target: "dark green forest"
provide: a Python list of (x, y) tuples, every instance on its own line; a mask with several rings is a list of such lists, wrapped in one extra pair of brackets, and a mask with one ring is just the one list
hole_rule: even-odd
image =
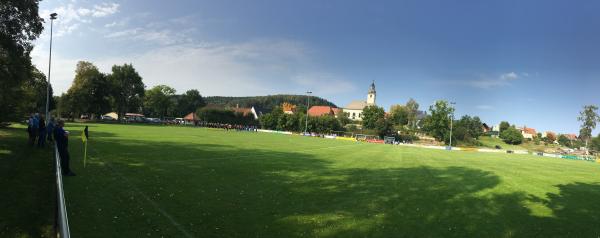
[[(214, 96), (205, 97), (204, 100), (207, 104), (222, 105), (226, 107), (250, 107), (254, 106), (256, 110), (266, 113), (270, 112), (275, 106), (281, 106), (282, 103), (287, 102), (296, 105), (300, 111), (306, 111), (307, 95), (269, 95), (267, 96), (256, 96), (236, 97)], [(322, 98), (314, 96), (310, 96), (310, 106), (319, 105), (337, 107), (334, 103)]]

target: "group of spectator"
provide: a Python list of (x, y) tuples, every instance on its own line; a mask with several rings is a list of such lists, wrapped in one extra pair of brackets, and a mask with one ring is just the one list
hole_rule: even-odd
[(53, 142), (55, 139), (57, 148), (59, 153), (61, 166), (63, 175), (68, 176), (72, 176), (76, 175), (70, 170), (70, 162), (69, 164), (70, 157), (68, 151), (68, 131), (63, 130), (64, 124), (63, 120), (56, 121), (52, 117), (46, 124), (45, 118), (37, 113), (31, 115), (27, 121), (28, 126), (27, 130), (29, 137), (28, 141), (30, 146), (36, 146), (37, 141), (37, 147), (44, 148), (46, 145), (46, 141)]
[(243, 131), (248, 131), (255, 132), (258, 130), (257, 126), (249, 125), (230, 124), (218, 123), (203, 122), (199, 122), (195, 124), (197, 126), (211, 128), (217, 128), (224, 129), (228, 131), (230, 130)]
[(50, 119), (48, 123), (45, 122), (45, 118), (37, 113), (30, 116), (28, 120), (28, 126), (27, 130), (29, 137), (29, 146), (35, 146), (37, 142), (37, 147), (43, 148), (46, 144), (46, 140), (53, 141), (53, 132), (55, 125), (54, 119)]

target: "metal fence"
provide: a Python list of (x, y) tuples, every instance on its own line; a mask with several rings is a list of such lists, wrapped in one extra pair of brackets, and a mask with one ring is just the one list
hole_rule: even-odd
[(70, 232), (68, 222), (63, 185), (62, 176), (62, 172), (58, 150), (57, 146), (55, 146), (55, 163), (57, 194), (57, 212), (56, 219), (57, 233), (58, 237), (65, 238), (70, 238)]

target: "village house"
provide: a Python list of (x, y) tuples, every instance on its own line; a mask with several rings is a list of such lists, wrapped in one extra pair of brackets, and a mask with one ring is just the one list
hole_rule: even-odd
[(324, 116), (333, 116), (337, 117), (341, 112), (341, 109), (329, 106), (312, 106), (308, 111), (308, 115), (313, 117)]
[(258, 119), (258, 114), (254, 107), (246, 108), (242, 108), (238, 106), (240, 105), (236, 105), (236, 107), (231, 109), (236, 113), (239, 113), (243, 115), (244, 116), (250, 115), (250, 114), (255, 118), (253, 119)]
[(529, 128), (525, 126), (521, 128), (521, 127), (518, 128), (523, 136), (523, 138), (528, 139), (532, 139), (537, 136), (537, 133), (535, 129), (533, 128)]

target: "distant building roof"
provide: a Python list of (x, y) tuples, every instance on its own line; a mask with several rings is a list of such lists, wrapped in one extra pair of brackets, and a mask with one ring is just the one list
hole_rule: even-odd
[(334, 111), (332, 107), (328, 106), (312, 106), (308, 111), (308, 115), (311, 116), (318, 117), (316, 116), (330, 115), (334, 115)]
[(193, 112), (188, 114), (182, 119), (189, 121), (195, 121), (199, 120), (199, 118), (196, 114), (196, 113)]
[(232, 108), (233, 111), (239, 113), (243, 114), (245, 116), (249, 114), (252, 114), (252, 108)]
[(346, 106), (345, 109), (357, 110), (361, 110), (365, 108), (364, 107), (368, 106), (367, 105), (366, 101), (356, 100), (354, 101), (353, 101)]
[(577, 135), (575, 134), (565, 134), (566, 137), (571, 140), (576, 140), (577, 139)]
[(536, 135), (537, 133), (535, 129), (534, 128), (530, 128), (524, 127), (522, 130), (523, 132), (527, 134)]

